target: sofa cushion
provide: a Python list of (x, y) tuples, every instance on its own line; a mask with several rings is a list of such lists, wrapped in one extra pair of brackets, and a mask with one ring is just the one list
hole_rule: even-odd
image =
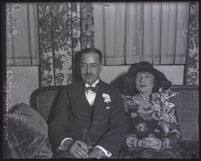
[(11, 158), (51, 158), (52, 154), (51, 147), (48, 137), (48, 128), (47, 124), (37, 111), (36, 111), (31, 107), (27, 105), (22, 103), (13, 107), (12, 108), (6, 115), (5, 117), (7, 120), (7, 134), (6, 140), (8, 144), (8, 146), (10, 150), (10, 154)]

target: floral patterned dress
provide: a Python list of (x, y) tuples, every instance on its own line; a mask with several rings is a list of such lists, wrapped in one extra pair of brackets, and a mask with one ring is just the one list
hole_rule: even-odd
[[(181, 139), (181, 135), (178, 120), (176, 114), (175, 105), (169, 101), (169, 97), (175, 96), (175, 93), (170, 93), (170, 91), (165, 91), (161, 89), (157, 93), (153, 93), (150, 97), (150, 107), (144, 107), (137, 104), (135, 100), (137, 96), (128, 96), (122, 95), (124, 102), (124, 108), (128, 115), (129, 119), (129, 131), (126, 137), (125, 146), (126, 146), (127, 156), (130, 158), (162, 158), (167, 157), (167, 158), (171, 157), (176, 158), (180, 156), (178, 152)], [(158, 138), (161, 145), (158, 145), (160, 148), (156, 150), (155, 148), (150, 148), (150, 146), (145, 146), (149, 144), (148, 141), (152, 142), (152, 138)], [(146, 144), (139, 146), (139, 139), (149, 138)]]

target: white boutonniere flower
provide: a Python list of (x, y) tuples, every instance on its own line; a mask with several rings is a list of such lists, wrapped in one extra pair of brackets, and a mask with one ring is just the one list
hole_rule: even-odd
[(104, 102), (108, 103), (111, 102), (110, 95), (109, 95), (105, 93), (103, 93), (102, 96), (104, 98)]

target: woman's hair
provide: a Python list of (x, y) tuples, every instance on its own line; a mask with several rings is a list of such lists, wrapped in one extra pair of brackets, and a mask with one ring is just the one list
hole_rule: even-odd
[[(136, 91), (133, 93), (138, 93), (138, 90), (136, 88), (136, 84), (135, 80), (137, 73), (142, 71), (144, 70), (138, 71), (136, 72), (135, 68), (135, 64), (132, 64), (128, 72), (128, 76), (129, 88), (130, 86), (131, 90)], [(162, 79), (158, 77), (156, 77), (158, 76), (152, 73), (153, 74), (154, 78), (154, 86), (152, 92), (155, 93), (153, 92), (158, 92), (161, 87), (161, 83), (159, 82), (162, 82)], [(147, 72), (151, 73), (151, 72), (145, 70), (145, 72)]]
[[(129, 69), (127, 73), (123, 75), (122, 75), (116, 79), (116, 80), (112, 82), (112, 86), (113, 85), (117, 88), (118, 88), (121, 93), (127, 95), (134, 95), (138, 93), (138, 89), (137, 91), (136, 86), (135, 78), (138, 72), (142, 71), (146, 71), (147, 70), (137, 70), (136, 72), (136, 64), (132, 64)], [(159, 77), (155, 74), (149, 71), (146, 72), (148, 72), (152, 73), (154, 76), (154, 86), (152, 92), (158, 92), (161, 87), (164, 87), (165, 89), (169, 88), (169, 83), (167, 87), (167, 81), (169, 80), (164, 79), (164, 77), (161, 78)], [(163, 82), (166, 82), (164, 85)], [(161, 71), (160, 73), (162, 74)]]
[(131, 96), (136, 94), (136, 92), (137, 91), (133, 90), (133, 79), (130, 79), (127, 73), (124, 73), (118, 77), (112, 82), (111, 81), (111, 85), (112, 85), (117, 88), (120, 92), (121, 93), (125, 95)]

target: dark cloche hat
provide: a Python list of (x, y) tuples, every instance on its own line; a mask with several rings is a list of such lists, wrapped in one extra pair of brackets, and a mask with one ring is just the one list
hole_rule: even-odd
[(141, 61), (143, 62), (136, 63), (134, 67), (133, 65), (133, 69), (131, 71), (132, 76), (136, 76), (137, 73), (141, 71), (144, 71), (152, 73), (154, 76), (158, 78), (159, 82), (158, 81), (156, 86), (159, 87), (157, 88), (163, 87), (165, 90), (169, 88), (171, 85), (172, 84), (171, 81), (169, 81), (163, 73), (156, 69), (154, 67), (151, 63), (145, 61)]

